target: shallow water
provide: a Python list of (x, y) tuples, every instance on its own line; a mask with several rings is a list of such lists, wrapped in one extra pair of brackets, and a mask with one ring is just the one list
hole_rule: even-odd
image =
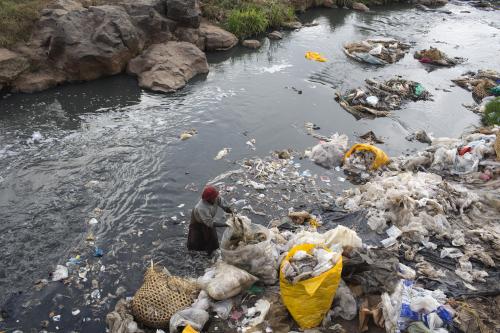
[[(185, 248), (188, 215), (199, 194), (184, 187), (189, 184), (200, 189), (210, 178), (235, 167), (231, 162), (245, 157), (264, 156), (274, 149), (291, 148), (301, 151), (317, 142), (303, 130), (305, 121), (319, 124), (321, 134), (347, 133), (352, 141), (370, 129), (387, 142), (380, 147), (393, 156), (423, 147), (421, 143), (410, 143), (403, 138), (414, 130), (423, 129), (437, 136), (458, 136), (468, 127), (478, 124), (479, 118), (461, 105), (473, 103), (470, 93), (453, 85), (450, 80), (469, 70), (500, 68), (500, 37), (498, 13), (479, 11), (465, 4), (450, 4), (445, 7), (454, 14), (429, 13), (399, 6), (362, 13), (345, 10), (311, 10), (301, 17), (303, 22), (316, 21), (318, 25), (287, 33), (281, 41), (263, 40), (263, 47), (255, 52), (238, 47), (230, 51), (209, 55), (210, 74), (192, 81), (183, 91), (170, 95), (155, 94), (139, 89), (134, 78), (122, 75), (86, 83), (69, 85), (32, 95), (5, 95), (0, 101), (0, 249), (2, 256), (0, 271), (0, 304), (5, 303), (1, 331), (40, 329), (40, 320), (48, 320), (50, 311), (62, 315), (61, 322), (50, 321), (49, 330), (96, 332), (104, 330), (104, 317), (116, 300), (106, 297), (122, 285), (127, 289), (126, 296), (133, 295), (150, 260), (159, 261), (176, 274), (197, 276), (207, 264), (205, 256), (189, 254)], [(334, 101), (334, 92), (360, 86), (366, 78), (387, 77), (399, 75), (422, 83), (433, 95), (433, 101), (410, 103), (386, 118), (357, 120)], [(383, 67), (364, 65), (347, 59), (341, 49), (342, 43), (376, 36), (394, 37), (413, 43), (412, 52), (396, 64)], [(34, 292), (33, 283), (45, 277), (59, 264), (78, 254), (106, 267), (90, 274), (81, 288), (65, 288), (61, 283), (52, 283), (40, 292)], [(412, 58), (413, 51), (434, 45), (450, 55), (468, 58), (467, 62), (454, 68), (444, 68), (430, 71)], [(84, 244), (89, 231), (96, 237), (96, 244), (106, 252), (103, 258), (95, 259)], [(334, 179), (342, 174), (322, 169), (304, 160), (301, 167), (319, 175), (327, 174)], [(304, 59), (305, 51), (318, 51), (329, 59), (325, 64)], [(92, 278), (99, 283), (102, 305), (89, 297)], [(188, 141), (178, 141), (181, 131), (196, 128), (199, 133)], [(212, 158), (224, 147), (233, 148), (226, 159), (217, 161)], [(95, 207), (102, 210), (98, 225), (88, 226)], [(331, 189), (336, 193), (349, 184), (336, 182)], [(256, 138), (256, 150), (252, 151), (244, 142)], [(80, 309), (81, 313), (73, 318), (71, 309)]]

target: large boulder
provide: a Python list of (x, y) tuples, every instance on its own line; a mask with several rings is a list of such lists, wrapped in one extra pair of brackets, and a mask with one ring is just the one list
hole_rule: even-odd
[(131, 74), (137, 75), (141, 87), (153, 90), (159, 92), (172, 92), (184, 87), (190, 79), (199, 74), (208, 73), (208, 65), (205, 54), (197, 47), (191, 43), (170, 41), (166, 43), (152, 45), (139, 56), (131, 60), (128, 65), (127, 71)]
[(173, 20), (178, 22), (183, 25), (195, 28), (197, 28), (200, 26), (201, 18), (201, 12), (200, 5), (198, 0), (167, 0), (167, 17)]
[(142, 31), (134, 25), (130, 17), (122, 6), (103, 6), (84, 8), (63, 13), (45, 12), (38, 24), (33, 41), (46, 50), (49, 60), (53, 62), (54, 66), (67, 74), (68, 80), (92, 80), (104, 76), (117, 74), (124, 70), (129, 60), (138, 55), (144, 46), (145, 38)]
[(187, 42), (195, 45), (202, 50), (206, 49), (205, 48), (205, 41), (204, 37), (200, 36), (200, 30), (194, 28), (181, 26), (177, 28), (175, 32), (175, 36), (179, 42), (180, 41)]
[(4, 48), (0, 48), (0, 86), (7, 86), (23, 72), (29, 68), (29, 61), (24, 57), (19, 54)]
[(233, 34), (215, 25), (205, 21), (203, 21), (199, 27), (200, 35), (204, 39), (205, 43), (205, 50), (210, 51), (227, 50), (235, 46), (238, 42), (238, 38)]

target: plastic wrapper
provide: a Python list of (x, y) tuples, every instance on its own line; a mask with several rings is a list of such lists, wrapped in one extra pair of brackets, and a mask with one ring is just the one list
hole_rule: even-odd
[(169, 324), (169, 333), (178, 333), (178, 327), (190, 326), (197, 331), (201, 331), (201, 330), (209, 318), (209, 314), (205, 311), (200, 309), (192, 308), (192, 307), (180, 311), (174, 314), (171, 318)]

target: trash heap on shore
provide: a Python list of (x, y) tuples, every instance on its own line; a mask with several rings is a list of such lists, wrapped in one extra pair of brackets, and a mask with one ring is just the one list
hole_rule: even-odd
[[(327, 137), (304, 155), (325, 168), (338, 168), (348, 174), (354, 170), (362, 185), (346, 190), (337, 196), (317, 185), (317, 176), (300, 169), (301, 154), (290, 151), (279, 151), (266, 158), (240, 161), (237, 169), (225, 173), (208, 182), (218, 186), (240, 214), (228, 215), (220, 249), (213, 264), (197, 279), (173, 277), (156, 266), (151, 266), (146, 273), (144, 284), (133, 299), (121, 300), (107, 318), (110, 333), (157, 332), (370, 332), (496, 332), (500, 327), (497, 315), (500, 304), (500, 286), (498, 268), (500, 253), (499, 211), (500, 207), (500, 127), (480, 128), (459, 138), (432, 138), (429, 148), (415, 154), (391, 159), (379, 148), (366, 143), (349, 146), (347, 136), (337, 134)], [(157, 287), (150, 283), (154, 274)]]

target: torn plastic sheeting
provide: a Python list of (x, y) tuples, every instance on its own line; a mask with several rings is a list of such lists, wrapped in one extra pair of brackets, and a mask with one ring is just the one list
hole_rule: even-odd
[(294, 234), (287, 244), (289, 250), (297, 245), (307, 243), (318, 245), (323, 245), (329, 248), (331, 248), (336, 245), (342, 246), (344, 248), (348, 247), (357, 248), (362, 247), (362, 241), (355, 231), (339, 224), (335, 229), (331, 229), (324, 233), (313, 232), (304, 230)]
[(205, 311), (200, 309), (194, 308), (187, 308), (176, 313), (170, 318), (169, 327), (169, 333), (177, 333), (179, 327), (185, 327), (189, 325), (196, 330), (200, 331), (208, 320), (210, 315)]
[(225, 300), (213, 303), (212, 308), (217, 314), (221, 319), (226, 320), (229, 318), (231, 311), (233, 308), (233, 300), (231, 299), (227, 299)]
[(341, 278), (333, 303), (333, 308), (329, 313), (334, 317), (340, 317), (346, 320), (351, 320), (355, 318), (357, 313), (357, 305), (356, 300), (352, 292)]
[(260, 299), (255, 303), (254, 307), (248, 308), (246, 315), (247, 319), (246, 317), (243, 321), (243, 325), (248, 325), (253, 327), (258, 325), (262, 323), (267, 315), (269, 311), (271, 306), (270, 302), (264, 299)]
[(52, 281), (59, 281), (68, 278), (69, 274), (68, 268), (65, 266), (61, 265), (57, 265), (55, 270), (52, 274)]

